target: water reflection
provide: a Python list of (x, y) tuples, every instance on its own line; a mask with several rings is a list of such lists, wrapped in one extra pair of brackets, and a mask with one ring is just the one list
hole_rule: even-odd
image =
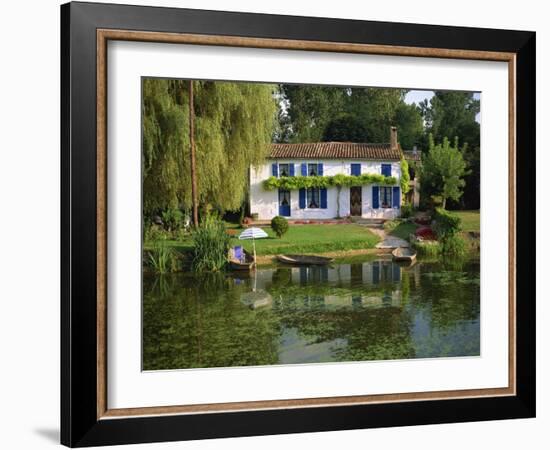
[(144, 277), (143, 318), (143, 366), (145, 370), (347, 361), (479, 355), (479, 262), (475, 261), (451, 269), (439, 263), (420, 262), (411, 267), (403, 267), (389, 260), (380, 259), (327, 266), (293, 267), (284, 266), (259, 270), (251, 274), (185, 274)]

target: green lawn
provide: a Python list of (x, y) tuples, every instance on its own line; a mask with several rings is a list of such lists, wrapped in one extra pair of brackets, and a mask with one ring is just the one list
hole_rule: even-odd
[[(256, 252), (261, 255), (272, 255), (284, 253), (319, 253), (331, 251), (341, 251), (357, 249), (373, 248), (380, 239), (365, 227), (354, 224), (337, 224), (335, 225), (290, 225), (288, 232), (280, 239), (275, 236), (270, 228), (263, 228), (269, 234), (269, 238), (256, 240)], [(241, 242), (247, 250), (252, 249), (252, 242), (233, 239), (234, 244)]]
[(414, 233), (418, 227), (415, 223), (409, 222), (402, 222), (389, 233), (392, 235), (408, 241), (409, 235)]
[[(333, 251), (341, 251), (373, 248), (379, 242), (379, 238), (365, 227), (354, 224), (338, 224), (336, 225), (290, 225), (287, 233), (281, 238), (277, 238), (269, 227), (262, 228), (268, 233), (269, 237), (255, 241), (257, 255), (274, 255), (284, 253), (290, 254), (295, 253), (319, 253)], [(186, 253), (193, 249), (190, 238), (180, 241), (169, 240), (165, 242), (170, 246), (181, 252)], [(231, 245), (243, 245), (245, 249), (252, 250), (252, 241), (248, 240), (240, 241), (236, 238), (231, 239)], [(152, 246), (151, 242), (146, 242), (144, 248), (149, 250)], [(237, 229), (235, 233), (239, 234), (241, 230)]]
[(472, 210), (470, 211), (452, 211), (452, 213), (458, 215), (462, 220), (462, 225), (463, 231), (467, 232), (471, 231), (480, 232), (480, 214), (479, 210)]

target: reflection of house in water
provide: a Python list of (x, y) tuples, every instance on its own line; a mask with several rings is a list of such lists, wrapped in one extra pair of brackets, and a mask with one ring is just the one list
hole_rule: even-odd
[[(353, 264), (336, 264), (332, 266), (309, 266), (286, 268), (281, 268), (274, 270), (258, 271), (258, 288), (262, 288), (290, 286), (311, 287), (314, 292), (309, 289), (304, 289), (303, 295), (298, 293), (299, 297), (304, 300), (304, 306), (310, 307), (323, 305), (329, 307), (377, 307), (390, 306), (397, 307), (401, 305), (401, 296), (402, 268), (391, 260), (377, 260), (369, 262)], [(322, 289), (326, 287), (326, 294)]]

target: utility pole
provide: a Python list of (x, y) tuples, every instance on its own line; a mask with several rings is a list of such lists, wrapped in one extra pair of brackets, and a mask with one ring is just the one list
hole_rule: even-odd
[(190, 147), (191, 169), (192, 197), (193, 219), (193, 223), (194, 227), (198, 227), (198, 208), (197, 191), (196, 168), (195, 148), (194, 131), (194, 108), (193, 85), (193, 81), (189, 79), (189, 129)]

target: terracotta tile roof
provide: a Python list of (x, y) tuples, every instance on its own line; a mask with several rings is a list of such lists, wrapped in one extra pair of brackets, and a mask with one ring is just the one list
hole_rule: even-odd
[(396, 149), (391, 149), (390, 143), (361, 143), (339, 142), (319, 142), (317, 143), (302, 143), (290, 144), (286, 143), (276, 144), (272, 144), (269, 158), (274, 159), (357, 159), (380, 160), (400, 160), (402, 156), (402, 151), (400, 146)]

